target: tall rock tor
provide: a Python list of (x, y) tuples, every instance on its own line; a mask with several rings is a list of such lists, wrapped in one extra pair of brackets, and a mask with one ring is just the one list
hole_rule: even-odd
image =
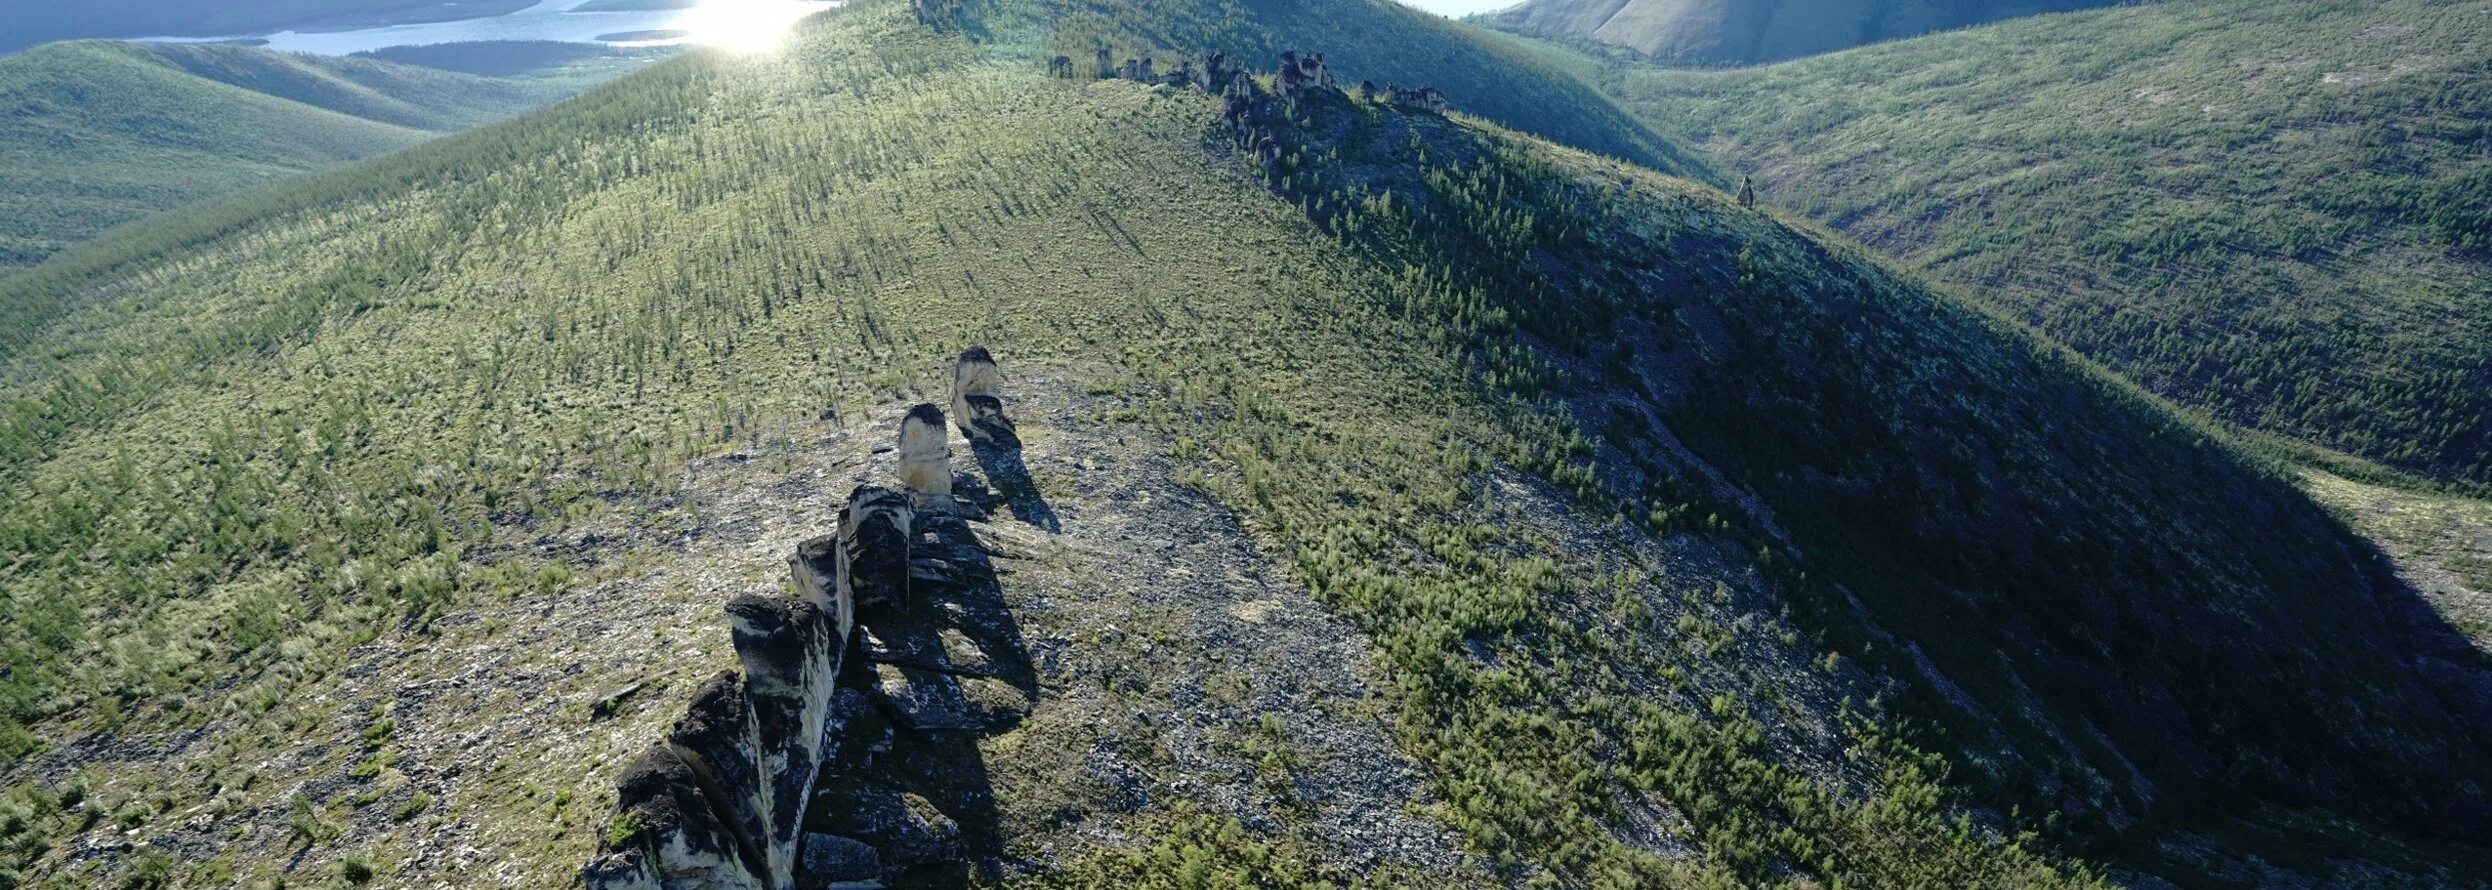
[[(840, 513), (835, 538), (833, 574), (836, 599), (853, 609), (857, 604), (884, 605), (905, 609), (909, 600), (908, 582), (909, 538), (915, 515), (907, 495), (880, 486), (858, 486)], [(842, 624), (843, 634), (853, 630), (854, 620)]]
[(955, 365), (952, 392), (952, 409), (963, 434), (974, 444), (1013, 447), (1019, 443), (1012, 423), (1004, 413), (1000, 390), (1000, 375), (992, 355), (984, 347), (972, 347), (962, 353)]
[(953, 506), (952, 477), (946, 420), (939, 406), (930, 403), (913, 406), (902, 421), (898, 446), (901, 482), (909, 494), (912, 507), (919, 511), (947, 511)]
[(845, 638), (834, 641), (829, 620), (817, 606), (800, 598), (744, 595), (725, 607), (732, 623), (732, 640), (745, 674), (744, 690), (758, 735), (760, 776), (765, 785), (761, 802), (767, 807), (759, 841), (771, 876), (794, 875), (799, 834), (816, 772), (820, 768), (823, 733), (835, 678), (829, 667), (837, 663)]

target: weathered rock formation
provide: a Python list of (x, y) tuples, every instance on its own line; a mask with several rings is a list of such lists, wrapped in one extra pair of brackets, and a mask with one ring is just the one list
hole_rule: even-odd
[(1393, 84), (1386, 89), (1388, 103), (1401, 109), (1437, 114), (1443, 114), (1448, 109), (1448, 101), (1445, 95), (1434, 86), (1423, 86), (1413, 89), (1405, 89)]
[(833, 537), (831, 577), (835, 579), (837, 599), (849, 604), (884, 604), (905, 609), (908, 604), (907, 572), (908, 540), (914, 513), (908, 496), (882, 487), (869, 485), (856, 487), (838, 518), (838, 530)]
[(1095, 77), (1099, 79), (1109, 79), (1115, 77), (1116, 71), (1110, 51), (1105, 47), (1100, 47), (1095, 50)]
[[(1036, 700), (1035, 673), (982, 546), (954, 501), (943, 412), (931, 404), (912, 407), (902, 422), (899, 471), (906, 493), (865, 484), (851, 492), (834, 533), (803, 541), (789, 559), (794, 596), (743, 596), (725, 605), (740, 668), (705, 682), (662, 742), (632, 761), (618, 782), (618, 811), (582, 878), (589, 890), (788, 890), (839, 885), (865, 887), (965, 880), (1000, 851), (991, 793), (977, 764), (977, 738), (1018, 722)], [(1003, 416), (993, 358), (973, 348), (955, 366), (955, 401), (970, 405), (964, 428), (1012, 429)]]
[(990, 353), (982, 347), (971, 347), (958, 358), (953, 375), (952, 400), (953, 417), (972, 444), (993, 444), (1009, 448), (1018, 444), (1017, 432), (1003, 410), (997, 367)]
[(1049, 61), (1049, 76), (1071, 78), (1074, 73), (1074, 62), (1070, 56), (1059, 55)]
[(1302, 55), (1295, 51), (1283, 51), (1274, 80), (1274, 88), (1281, 100), (1294, 102), (1314, 94), (1340, 94), (1326, 67), (1324, 54), (1319, 52)]
[(1180, 60), (1177, 65), (1164, 74), (1159, 80), (1169, 86), (1182, 88), (1196, 85), (1198, 77), (1197, 73), (1189, 61)]
[(907, 413), (902, 422), (898, 446), (901, 483), (909, 494), (912, 507), (919, 511), (947, 511), (953, 506), (948, 433), (944, 416), (939, 406), (928, 403), (916, 406)]
[(636, 760), (618, 787), (618, 812), (598, 857), (583, 870), (586, 885), (597, 890), (781, 890), (794, 887), (799, 838), (818, 765), (832, 685), (840, 665), (845, 640), (835, 638), (834, 619), (806, 598), (744, 596), (727, 605), (742, 673), (724, 672), (703, 685), (661, 745)]

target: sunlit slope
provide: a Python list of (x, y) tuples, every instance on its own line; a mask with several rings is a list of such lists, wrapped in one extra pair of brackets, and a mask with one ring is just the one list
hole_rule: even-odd
[(972, 3), (966, 16), (973, 32), (989, 32), (1019, 51), (1074, 56), (1078, 72), (1089, 73), (1095, 48), (1107, 47), (1115, 61), (1156, 54), (1162, 70), (1187, 59), (1199, 66), (1205, 53), (1221, 51), (1268, 69), (1281, 51), (1327, 52), (1332, 72), (1347, 88), (1363, 80), (1409, 87), (1432, 85), (1444, 91), (1453, 107), (1511, 128), (1693, 179), (1712, 176), (1703, 164), (1561, 68), (1546, 63), (1477, 28), (1386, 0), (1151, 0), (1099, 3), (1070, 0), (1010, 0)]
[(2195, 0), (2009, 22), (1752, 70), (1714, 74), (1615, 68), (1613, 85), (1645, 118), (1713, 149), (1726, 167), (1753, 174), (1765, 200), (1800, 210), (1985, 298), (2145, 385), (2222, 418), (2422, 473), (2477, 483), (2492, 482), (2492, 189), (2492, 122), (2492, 3)]
[(2004, 19), (2107, 5), (2113, 0), (1869, 0), (1533, 0), (1479, 17), (1485, 23), (1521, 34), (1613, 44), (1678, 64), (1752, 64), (1832, 52), (1867, 44)]
[[(2479, 818), (2477, 716), (2440, 704), (2402, 659), (2417, 632), (2376, 618), (2402, 592), (2299, 493), (2076, 361), (1846, 250), (1693, 185), (1481, 125), (1348, 104), (1307, 109), (1271, 169), (1233, 149), (1214, 98), (1114, 81), (1064, 80), (917, 25), (899, 4), (869, 4), (817, 21), (779, 56), (688, 56), (541, 113), (307, 180), (303, 189), (155, 221), (0, 287), (0, 299), (71, 307), (43, 340), (8, 361), (0, 515), (10, 622), (0, 627), (17, 810), (74, 774), (112, 820), (32, 815), (9, 848), (22, 870), (66, 887), (122, 881), (135, 862), (71, 855), (106, 831), (247, 881), (363, 855), (406, 883), (567, 885), (596, 842), (617, 768), (680, 710), (648, 702), (601, 723), (587, 704), (632, 680), (715, 669), (718, 600), (776, 582), (778, 545), (740, 555), (763, 579), (632, 585), (676, 569), (708, 523), (682, 491), (690, 466), (791, 460), (842, 422), (925, 397), (945, 355), (978, 341), (1023, 370), (1133, 399), (1091, 422), (1126, 425), (1244, 522), (1274, 577), (1304, 588), (1374, 641), (1373, 696), (1323, 703), (1327, 717), (1384, 723), (1427, 788), (1402, 804), (1454, 833), (1500, 881), (1592, 886), (2089, 885), (2060, 840), (2015, 839), (2048, 809), (2087, 829), (2278, 802), (2464, 837)], [(1042, 739), (1005, 736), (985, 752), (1019, 856), (1066, 886), (1147, 886), (1183, 875), (1347, 882), (1300, 854), (1331, 843), (1285, 809), (1247, 829), (1183, 830), (1226, 804), (1160, 786), (1134, 811)], [(580, 605), (697, 618), (594, 637), (546, 617)], [(531, 672), (447, 705), (405, 691), (491, 667)], [(1153, 728), (1112, 740), (1144, 764), (1167, 744)], [(610, 646), (640, 647), (647, 665), (587, 668)], [(1068, 501), (1081, 468), (1033, 466)], [(595, 531), (615, 557), (569, 573)], [(2038, 805), (1959, 826), (1965, 806)], [(432, 855), (443, 825), (476, 854)], [(545, 719), (493, 729), (516, 709)]]
[(0, 100), (13, 110), (0, 129), (0, 268), (32, 264), (116, 224), (191, 202), (403, 147), (445, 132), (499, 119), (559, 98), (566, 89), (482, 78), (367, 60), (321, 59), (240, 47), (151, 47), (96, 41), (55, 44), (0, 58)]
[(275, 52), (240, 46), (189, 44), (143, 44), (146, 53), (195, 76), (359, 118), (418, 129), (447, 132), (493, 122), (543, 104), (570, 91), (555, 85), (477, 76), (369, 58)]

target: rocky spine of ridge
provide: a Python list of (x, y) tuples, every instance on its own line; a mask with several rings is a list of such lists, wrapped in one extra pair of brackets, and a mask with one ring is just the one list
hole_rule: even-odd
[[(832, 533), (800, 542), (789, 560), (793, 596), (739, 596), (725, 606), (741, 671), (725, 671), (703, 684), (663, 740), (630, 762), (618, 780), (617, 809), (582, 877), (589, 890), (792, 890), (799, 887), (875, 887), (969, 874), (992, 827), (959, 823), (948, 814), (975, 812), (983, 788), (963, 789), (945, 775), (954, 763), (975, 761), (975, 740), (1019, 721), (1035, 701), (1035, 676), (984, 549), (968, 522), (998, 500), (981, 487), (955, 496), (944, 411), (932, 403), (907, 411), (897, 445), (901, 490), (861, 484), (848, 496)], [(955, 364), (952, 402), (981, 462), (1018, 464), (1019, 439), (1003, 410), (995, 361), (984, 348), (972, 348)]]
[[(1273, 72), (1271, 89), (1266, 90), (1244, 63), (1217, 52), (1207, 55), (1200, 69), (1185, 60), (1162, 73), (1151, 55), (1129, 58), (1117, 65), (1110, 47), (1096, 48), (1092, 72), (1095, 79), (1120, 79), (1179, 88), (1191, 88), (1228, 97), (1228, 118), (1234, 123), (1272, 108), (1284, 108), (1295, 103), (1321, 97), (1346, 98), (1350, 93), (1335, 83), (1322, 52), (1283, 51)], [(1406, 87), (1363, 81), (1356, 86), (1359, 100), (1409, 110), (1442, 115), (1449, 107), (1447, 96), (1434, 86)], [(1076, 76), (1076, 64), (1070, 56), (1057, 56), (1047, 63), (1050, 76), (1069, 78)]]

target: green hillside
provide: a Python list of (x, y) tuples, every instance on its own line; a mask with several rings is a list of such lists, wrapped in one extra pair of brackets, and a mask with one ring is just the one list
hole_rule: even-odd
[(1762, 199), (1806, 213), (1989, 301), (2149, 387), (2221, 418), (2445, 479), (2492, 483), (2492, 154), (2492, 122), (2492, 3), (2191, 0), (2006, 23), (1751, 70), (1710, 74), (1610, 65), (1601, 76), (1642, 116), (1712, 148), (1726, 167), (1754, 175)]
[(1532, 0), (1476, 18), (1483, 24), (1520, 34), (1614, 45), (1676, 64), (1755, 64), (1832, 52), (1868, 44), (2005, 19), (2110, 5), (2114, 0), (1827, 0)]
[[(2206, 872), (2457, 884), (2481, 873), (2487, 721), (2452, 677), (2411, 663), (2446, 627), (2398, 619), (2417, 597), (2290, 480), (2081, 360), (1805, 225), (1738, 206), (1715, 189), (1491, 125), (1334, 97), (1254, 120), (1242, 145), (1218, 97), (1158, 85), (1045, 76), (1045, 49), (1097, 36), (1014, 32), (1010, 8), (962, 27), (926, 28), (894, 1), (817, 17), (777, 55), (690, 54), (536, 114), (134, 226), (0, 286), (0, 307), (38, 306), (0, 371), (0, 565), (5, 867), (20, 887), (573, 884), (604, 828), (616, 775), (724, 657), (721, 601), (782, 583), (786, 543), (810, 530), (899, 409), (941, 390), (940, 360), (974, 341), (1005, 357), (1037, 484), (1062, 505), (1062, 528), (983, 522), (1018, 554), (1003, 585), (1030, 637), (1071, 668), (1047, 674), (1030, 721), (973, 751), (1008, 839), (997, 879), (1040, 886), (2098, 886), (2104, 865), (2191, 876), (2158, 841), (2187, 830)], [(1186, 670), (1263, 655), (1260, 638), (1209, 640), (1152, 598), (1192, 585), (1241, 627), (1298, 622), (1365, 644), (1356, 692), (1291, 703), (1304, 675), (1213, 682)], [(1332, 829), (1346, 793), (1314, 783), (1333, 741), (1287, 722), (1387, 732), (1412, 787), (1373, 806), (1435, 827), (1465, 858), (1433, 864)], [(1313, 45), (1336, 59), (1445, 57), (1476, 38), (1440, 24), (1376, 44), (1352, 31)], [(1106, 569), (1189, 550), (1226, 524), (1243, 527), (1233, 563), (1127, 579)], [(1258, 585), (1288, 586), (1331, 614), (1277, 617), (1255, 608)], [(1176, 521), (1104, 536), (1094, 527), (1148, 502)], [(1124, 608), (1089, 626), (1066, 617), (1102, 601)], [(2309, 831), (2242, 840), (2247, 822)]]
[(234, 46), (146, 46), (106, 42), (52, 44), (0, 58), (0, 101), (11, 109), (8, 125), (0, 127), (0, 268), (30, 265), (107, 228), (165, 209), (389, 151), (548, 103), (586, 85), (496, 80), (392, 63), (288, 54)]

